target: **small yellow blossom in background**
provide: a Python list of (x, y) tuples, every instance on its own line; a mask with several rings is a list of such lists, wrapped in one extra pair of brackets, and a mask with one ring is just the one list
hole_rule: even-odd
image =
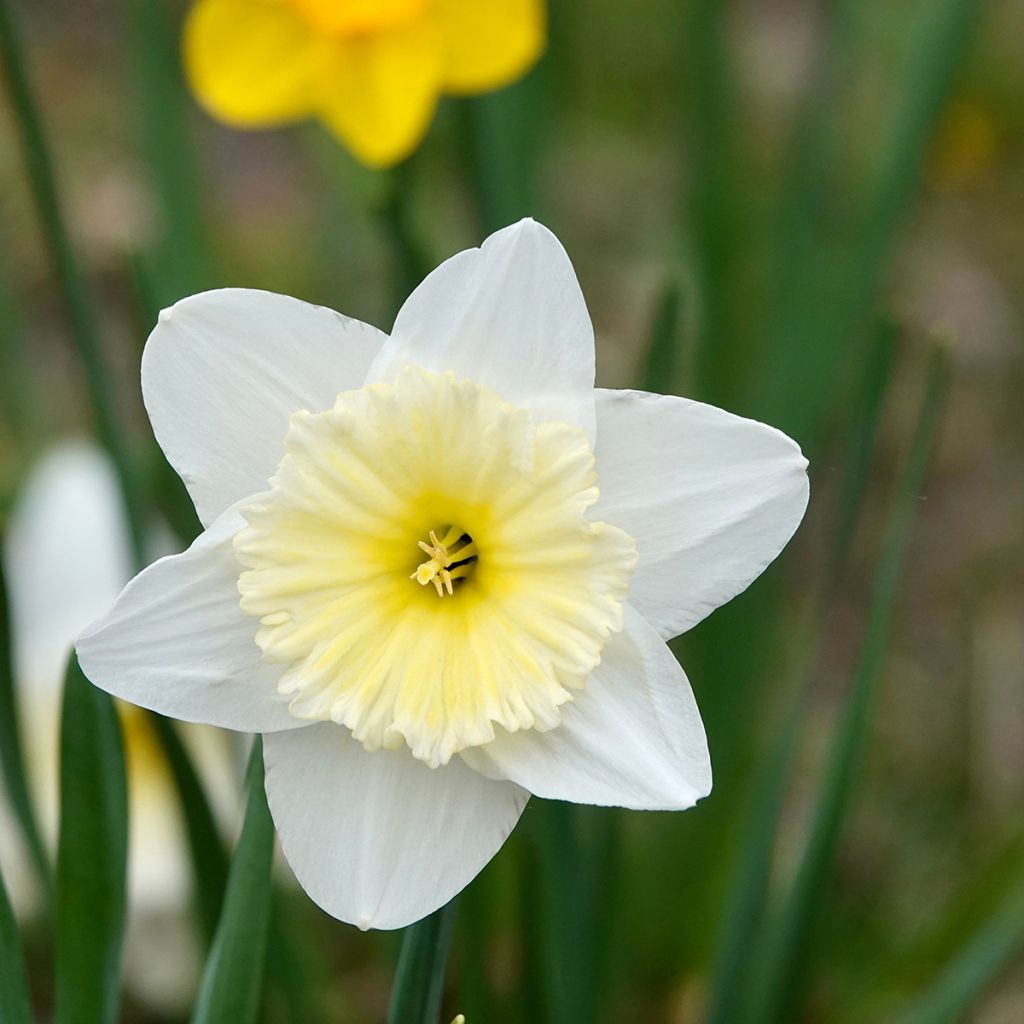
[(546, 16), (543, 0), (198, 0), (191, 10), (185, 27), (184, 48), (187, 77), (197, 98), (213, 117), (239, 128), (269, 128), (318, 116), (363, 163), (376, 167), (394, 164), (411, 153), (425, 134), (441, 94), (477, 94), (500, 88), (524, 74), (535, 63), (544, 45)]
[(991, 111), (984, 104), (965, 98), (953, 100), (944, 113), (929, 153), (926, 168), (926, 178), (931, 188), (944, 193), (957, 193), (976, 185), (995, 164), (999, 157), (1000, 146), (999, 129)]

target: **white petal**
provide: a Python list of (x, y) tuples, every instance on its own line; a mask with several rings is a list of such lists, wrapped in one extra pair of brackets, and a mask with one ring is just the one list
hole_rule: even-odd
[(531, 730), (502, 734), (489, 744), (461, 753), (466, 762), (488, 777), (510, 779), (538, 796), (580, 803), (653, 810), (687, 809), (711, 791), (711, 767), (704, 728), (688, 680), (666, 644), (635, 611), (627, 607), (625, 632), (615, 635), (606, 647), (601, 665), (591, 673), (584, 690), (562, 709), (562, 722), (548, 733)]
[(114, 469), (99, 447), (83, 442), (71, 442), (55, 447), (31, 472), (13, 510), (4, 539), (16, 676), (29, 703), (38, 697), (48, 701), (60, 692), (67, 662), (74, 640), (84, 627), (108, 610), (131, 574), (131, 554), (128, 531)]
[(129, 702), (186, 721), (201, 722), (247, 732), (267, 732), (307, 725), (287, 712), (287, 699), (276, 691), (283, 667), (264, 663), (254, 637), (259, 622), (241, 612), (237, 587), (239, 571), (231, 539), (244, 522), (235, 510), (228, 511), (185, 552), (159, 560), (130, 581), (107, 616), (86, 630), (76, 644), (81, 666), (89, 679), (106, 691)]
[(596, 453), (600, 497), (591, 518), (610, 522), (628, 532), (637, 542), (639, 561), (630, 589), (630, 603), (667, 639), (684, 632), (745, 589), (774, 560), (799, 526), (808, 501), (807, 463), (794, 441), (774, 428), (686, 399), (637, 392), (597, 390), (598, 429)]
[(186, 483), (205, 526), (237, 501), (263, 490), (281, 458), (288, 417), (300, 408), (318, 412), (332, 405), (338, 392), (362, 387), (368, 368), (386, 336), (374, 328), (330, 310), (281, 295), (247, 289), (223, 289), (186, 298), (163, 312), (147, 343), (142, 362), (142, 391), (157, 439), (172, 465)]
[(511, 404), (529, 409), (538, 421), (560, 421), (582, 426), (593, 440), (594, 335), (589, 315), (569, 258), (553, 233), (531, 220), (525, 220), (491, 235), (481, 247), (456, 254), (431, 273), (406, 301), (397, 317), (391, 337), (369, 371), (368, 382), (392, 379), (405, 365), (413, 364), (437, 373), (452, 372), (456, 377), (474, 380), (491, 388)]
[(404, 750), (367, 752), (342, 725), (321, 723), (300, 731), (265, 736), (266, 792), (285, 856), (306, 893), (329, 914), (363, 928), (395, 929), (419, 920), (449, 901), (485, 866), (511, 832), (529, 796), (514, 784), (486, 779), (457, 760), (442, 768), (431, 769)]

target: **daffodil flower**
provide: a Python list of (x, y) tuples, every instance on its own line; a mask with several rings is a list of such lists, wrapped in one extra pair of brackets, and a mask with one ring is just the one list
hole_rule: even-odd
[(777, 430), (690, 400), (595, 388), (592, 325), (569, 259), (551, 232), (525, 220), (443, 263), (410, 295), (390, 335), (326, 309), (260, 291), (224, 290), (183, 300), (162, 315), (142, 358), (143, 393), (158, 440), (189, 488), (206, 530), (187, 552), (155, 563), (128, 585), (109, 615), (78, 640), (79, 659), (90, 679), (113, 694), (171, 715), (264, 734), (267, 795), (286, 858), (305, 889), (327, 912), (361, 927), (401, 927), (446, 903), (495, 855), (532, 794), (589, 804), (685, 810), (710, 791), (711, 771), (704, 729), (687, 678), (665, 643), (745, 588), (783, 548), (801, 519), (807, 499), (806, 463), (795, 444)]
[(526, 72), (541, 53), (545, 32), (544, 0), (203, 0), (197, 0), (187, 19), (184, 46), (187, 77), (198, 99), (214, 117), (240, 128), (266, 128), (318, 116), (366, 165), (391, 165), (408, 155), (422, 140), (441, 94), (476, 94), (503, 87)]
[[(115, 471), (105, 453), (86, 441), (64, 441), (47, 451), (29, 473), (19, 491), (4, 536), (4, 557), (10, 600), (12, 650), (30, 782), (45, 841), (52, 851), (57, 842), (59, 798), (59, 745), (62, 682), (75, 638), (88, 624), (107, 611), (131, 575), (131, 545)], [(125, 972), (126, 983), (136, 999), (174, 1015), (193, 994), (194, 956), (181, 906), (188, 891), (189, 869), (180, 838), (180, 810), (168, 770), (145, 716), (135, 706), (119, 705), (130, 784), (129, 894)], [(213, 794), (219, 806), (229, 807), (238, 794), (230, 781), (231, 758), (216, 730), (192, 726), (184, 736), (206, 779), (219, 781)], [(0, 857), (16, 908), (28, 916), (40, 903), (12, 821), (7, 819), (0, 800)], [(182, 941), (161, 952), (162, 970), (153, 970), (153, 939), (183, 932)], [(169, 547), (156, 530), (146, 539), (161, 552)]]

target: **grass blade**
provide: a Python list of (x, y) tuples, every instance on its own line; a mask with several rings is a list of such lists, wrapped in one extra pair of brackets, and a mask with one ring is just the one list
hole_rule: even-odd
[(949, 1024), (961, 1018), (985, 989), (1024, 949), (1024, 881), (1021, 881), (1007, 900), (999, 906), (989, 919), (967, 943), (937, 980), (897, 1019), (899, 1024)]
[(2, 558), (0, 556), (0, 764), (10, 804), (22, 833), (23, 839), (44, 891), (51, 900), (53, 886), (51, 868), (28, 787), (20, 725), (13, 659), (13, 643), (6, 580)]
[(767, 1022), (793, 1019), (800, 992), (802, 968), (817, 905), (828, 876), (851, 795), (856, 768), (863, 749), (871, 711), (882, 674), (888, 634), (910, 532), (933, 441), (948, 373), (946, 353), (936, 348), (928, 376), (926, 390), (908, 460), (901, 479), (888, 526), (887, 536), (874, 578), (864, 642), (845, 707), (836, 731), (803, 857), (783, 907), (765, 939), (762, 982), (752, 1006), (753, 1020)]
[(274, 830), (264, 791), (264, 771), (261, 739), (256, 737), (246, 778), (247, 801), (244, 823), (231, 866), (221, 917), (212, 949), (206, 965), (192, 1020), (193, 1024), (248, 1024), (256, 1020), (262, 998), (272, 894), (271, 877)]
[(127, 791), (121, 730), (112, 698), (86, 680), (73, 654), (66, 675), (61, 727), (60, 826), (57, 867), (56, 934), (56, 1024), (113, 1024), (118, 1015), (120, 966), (126, 902), (125, 892), (128, 830)]
[(133, 548), (140, 565), (144, 557), (144, 517), (138, 485), (125, 442), (114, 412), (96, 315), (83, 273), (72, 246), (63, 215), (52, 158), (44, 134), (38, 107), (28, 75), (20, 33), (14, 14), (12, 0), (0, 0), (0, 67), (5, 73), (34, 202), (68, 314), (73, 335), (85, 374), (99, 438), (116, 468), (124, 497)]
[(6, 1024), (33, 1024), (27, 979), (25, 972), (23, 951), (14, 916), (2, 877), (0, 877), (0, 1019)]
[(692, 135), (687, 141), (685, 157), (690, 165), (687, 213), (700, 338), (695, 353), (695, 371), (700, 399), (729, 407), (743, 358), (735, 325), (736, 306), (733, 285), (739, 254), (739, 225), (743, 215), (747, 184), (740, 186), (734, 127), (737, 115), (733, 84), (736, 80), (726, 34), (727, 7), (716, 0), (694, 0), (687, 6), (682, 41), (681, 66), (690, 70), (684, 89), (692, 104)]
[(707, 1024), (729, 1024), (739, 1019), (748, 991), (749, 963), (762, 923), (777, 831), (802, 723), (827, 616), (850, 549), (850, 540), (857, 520), (877, 432), (883, 398), (891, 377), (895, 336), (887, 323), (876, 335), (860, 386), (855, 420), (850, 429), (851, 438), (844, 461), (844, 484), (819, 597), (813, 599), (807, 627), (797, 633), (807, 639), (795, 646), (802, 654), (791, 704), (754, 790), (722, 914), (706, 1016)]
[[(920, 6), (904, 65), (889, 91), (896, 101), (886, 107), (888, 121), (880, 126), (874, 150), (881, 158), (854, 195), (796, 197), (799, 178), (790, 186), (795, 197), (791, 216), (784, 219), (778, 249), (783, 264), (775, 290), (777, 308), (770, 320), (769, 334), (761, 343), (762, 362), (755, 380), (764, 382), (754, 412), (791, 434), (814, 453), (824, 420), (831, 414), (830, 396), (840, 370), (849, 363), (851, 347), (875, 303), (874, 299), (888, 269), (901, 224), (911, 207), (922, 161), (970, 40), (980, 0), (940, 0)], [(837, 1), (834, 15), (837, 52), (829, 64), (845, 66), (849, 59), (850, 5)], [(827, 155), (833, 166), (823, 167), (827, 154), (818, 151), (814, 159), (797, 166), (817, 179), (814, 193), (821, 192), (821, 183), (842, 178), (835, 165), (846, 157), (837, 151)], [(824, 132), (833, 132), (842, 119), (835, 110), (825, 113), (815, 104), (811, 116)], [(850, 224), (836, 223), (827, 210), (856, 211)], [(794, 251), (786, 233), (795, 233), (801, 245)]]
[(395, 977), (388, 1017), (388, 1024), (438, 1024), (444, 987), (446, 968), (454, 926), (457, 898), (427, 917), (405, 929)]

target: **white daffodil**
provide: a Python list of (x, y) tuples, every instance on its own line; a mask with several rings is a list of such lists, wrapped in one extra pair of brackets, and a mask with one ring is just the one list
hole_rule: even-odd
[(80, 661), (91, 680), (115, 695), (179, 718), (264, 733), (267, 795), (287, 859), (305, 890), (329, 913), (367, 929), (402, 927), (446, 903), (495, 855), (532, 794), (584, 803), (655, 809), (687, 809), (711, 789), (706, 737), (688, 681), (665, 643), (745, 588), (782, 549), (802, 517), (807, 498), (806, 464), (796, 445), (778, 431), (695, 402), (630, 391), (595, 390), (593, 329), (570, 262), (553, 234), (526, 220), (445, 262), (407, 299), (390, 336), (326, 309), (260, 291), (223, 290), (183, 300), (162, 315), (142, 358), (143, 393), (158, 440), (189, 488), (206, 530), (187, 552), (156, 563), (129, 584), (110, 613), (78, 640)]
[[(33, 467), (17, 497), (3, 540), (9, 592), (14, 661), (28, 774), (45, 839), (52, 852), (57, 844), (59, 802), (59, 745), (62, 685), (73, 642), (82, 629), (108, 610), (132, 573), (129, 535), (115, 472), (108, 458), (98, 447), (82, 440), (58, 443)], [(190, 994), (196, 958), (181, 909), (188, 887), (188, 866), (180, 835), (180, 813), (170, 776), (145, 716), (132, 706), (119, 705), (129, 777), (129, 897), (126, 980), (136, 997), (170, 1012), (179, 1010)], [(29, 916), (38, 906), (38, 894), (14, 826), (0, 809), (0, 857), (18, 913)], [(215, 793), (223, 802), (231, 791), (228, 754), (215, 732), (192, 728), (186, 738), (207, 778), (221, 781)], [(152, 955), (154, 931), (164, 946), (158, 958)], [(167, 542), (154, 535), (154, 547), (167, 550)], [(168, 933), (182, 938), (167, 948)]]

